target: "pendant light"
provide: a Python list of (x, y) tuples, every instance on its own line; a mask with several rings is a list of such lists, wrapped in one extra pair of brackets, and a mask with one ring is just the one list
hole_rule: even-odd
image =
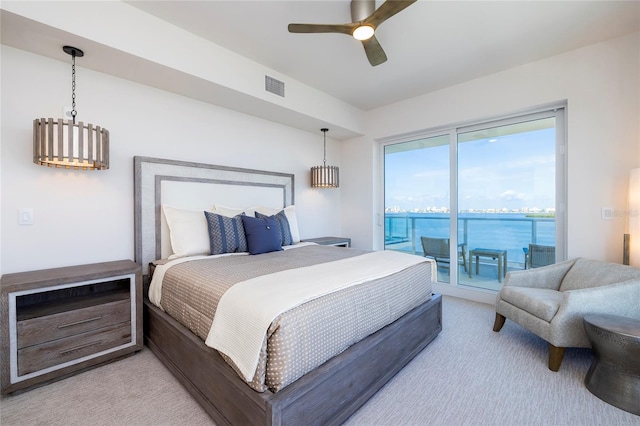
[(335, 188), (339, 187), (339, 168), (336, 166), (326, 166), (326, 136), (327, 128), (322, 128), (321, 130), (324, 135), (324, 157), (322, 166), (316, 166), (311, 168), (311, 186), (314, 188)]
[(109, 168), (109, 130), (80, 121), (76, 124), (75, 65), (75, 57), (84, 57), (84, 52), (76, 47), (64, 46), (63, 51), (72, 56), (72, 108), (70, 120), (46, 118), (35, 119), (33, 123), (33, 162), (37, 164), (60, 168), (90, 170), (105, 170)]

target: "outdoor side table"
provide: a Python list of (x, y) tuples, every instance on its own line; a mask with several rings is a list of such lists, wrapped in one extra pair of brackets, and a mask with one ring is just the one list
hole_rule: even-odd
[(507, 250), (492, 249), (480, 248), (475, 248), (469, 252), (469, 278), (472, 278), (473, 262), (474, 256), (476, 260), (476, 275), (479, 275), (479, 257), (490, 257), (497, 260), (498, 274), (498, 282), (502, 282), (503, 276), (506, 276), (507, 260)]
[(612, 315), (596, 314), (588, 314), (583, 318), (586, 334), (591, 343), (595, 358), (585, 378), (585, 384), (588, 390), (599, 398), (612, 405), (640, 416), (640, 320)]

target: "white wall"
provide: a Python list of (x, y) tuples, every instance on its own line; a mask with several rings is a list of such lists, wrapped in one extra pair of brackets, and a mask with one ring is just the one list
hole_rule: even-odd
[[(86, 69), (77, 61), (77, 103), (78, 119), (106, 127), (110, 132), (110, 169), (106, 171), (75, 171), (38, 166), (32, 163), (32, 123), (35, 118), (60, 117), (64, 106), (70, 105), (70, 62), (61, 62), (2, 45), (1, 81), (2, 97), (0, 178), (1, 222), (0, 273), (7, 273), (103, 261), (134, 258), (133, 155), (140, 155), (291, 173), (295, 173), (295, 197), (302, 237), (342, 234), (340, 219), (340, 190), (312, 190), (309, 185), (309, 168), (322, 162), (322, 133), (313, 134)], [(327, 162), (340, 166), (339, 145), (328, 134), (327, 142)], [(34, 209), (35, 224), (30, 226), (17, 225), (18, 208), (29, 207)]]
[[(0, 176), (1, 224), (0, 273), (5, 273), (133, 257), (133, 155), (142, 155), (295, 173), (301, 232), (303, 237), (335, 234), (352, 237), (354, 247), (379, 248), (382, 229), (377, 225), (378, 167), (378, 146), (374, 139), (500, 115), (564, 99), (568, 100), (568, 209), (568, 257), (583, 256), (620, 262), (624, 217), (602, 222), (599, 209), (604, 206), (625, 211), (629, 169), (640, 166), (640, 34), (635, 34), (495, 74), (367, 113), (365, 136), (339, 144), (328, 137), (327, 162), (341, 167), (341, 188), (337, 190), (310, 190), (308, 183), (308, 169), (322, 160), (322, 136), (267, 121), (82, 68), (78, 63), (78, 112), (81, 119), (107, 127), (111, 133), (111, 169), (103, 172), (68, 171), (37, 166), (32, 163), (32, 119), (40, 117), (58, 117), (70, 100), (70, 65), (2, 45), (2, 98)], [(35, 209), (35, 225), (19, 227), (17, 223), (17, 212), (21, 206)]]
[[(329, 125), (337, 139), (359, 136), (363, 112), (356, 107), (260, 64), (121, 1), (59, 1), (51, 0), (43, 2), (5, 0), (0, 3), (2, 10), (2, 44), (61, 60), (69, 59), (59, 48), (67, 43), (82, 48), (86, 53), (81, 62), (84, 67), (238, 111), (311, 132)], [(264, 90), (265, 74), (274, 77), (286, 83), (286, 97), (277, 96)]]
[(377, 145), (368, 137), (358, 137), (341, 143), (342, 166), (341, 170), (342, 204), (342, 220), (344, 235), (352, 238), (352, 247), (366, 249), (381, 248), (383, 247), (375, 242), (378, 231), (383, 229), (377, 225), (384, 219), (377, 217), (380, 213), (377, 207), (378, 188), (377, 184), (378, 174)]
[[(342, 167), (355, 181), (345, 183), (342, 194), (343, 230), (353, 238), (353, 246), (365, 248), (381, 248), (382, 229), (377, 224), (377, 215), (383, 212), (371, 208), (369, 194), (382, 195), (376, 187), (379, 177), (376, 161), (369, 161), (379, 149), (375, 139), (508, 114), (535, 106), (563, 100), (568, 100), (568, 257), (582, 256), (621, 263), (625, 216), (620, 216), (610, 221), (601, 221), (601, 207), (612, 207), (620, 211), (625, 211), (629, 169), (640, 166), (640, 32), (529, 64), (375, 110), (369, 113), (366, 136), (346, 141), (342, 147)], [(367, 218), (348, 214), (355, 211), (371, 211)]]

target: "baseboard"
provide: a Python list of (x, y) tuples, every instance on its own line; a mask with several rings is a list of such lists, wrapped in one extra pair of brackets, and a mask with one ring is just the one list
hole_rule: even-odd
[(445, 283), (437, 283), (433, 283), (433, 291), (447, 296), (451, 296), (474, 301), (491, 305), (495, 305), (496, 296), (496, 292), (484, 290), (473, 290), (465, 288), (462, 286), (457, 286)]

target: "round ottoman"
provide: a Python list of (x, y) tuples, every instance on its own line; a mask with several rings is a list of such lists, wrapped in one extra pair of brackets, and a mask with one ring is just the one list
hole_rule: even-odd
[(599, 398), (612, 405), (640, 416), (640, 320), (612, 315), (598, 314), (589, 314), (584, 317), (585, 331), (591, 343), (595, 358), (585, 378), (585, 384), (589, 391)]

